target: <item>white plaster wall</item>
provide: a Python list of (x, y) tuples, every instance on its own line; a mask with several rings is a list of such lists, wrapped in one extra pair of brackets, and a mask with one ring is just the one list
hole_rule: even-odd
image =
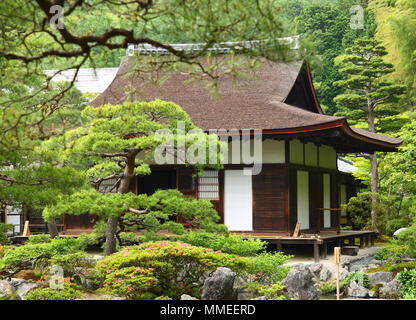
[(309, 220), (309, 173), (306, 171), (297, 170), (297, 212), (298, 220), (301, 224), (301, 230), (309, 229), (310, 225)]
[(18, 208), (7, 206), (6, 209), (6, 223), (9, 224), (14, 225), (14, 231), (17, 233), (21, 232), (20, 231), (20, 216), (12, 215), (9, 214), (21, 214), (21, 210)]
[[(331, 208), (331, 178), (330, 174), (326, 173), (324, 174), (323, 175), (323, 198), (324, 208)], [(324, 228), (329, 228), (331, 225), (331, 214), (330, 210), (325, 210), (324, 213)]]
[[(223, 152), (225, 160), (225, 164), (244, 164), (243, 152), (245, 151), (248, 155), (254, 159), (254, 163), (274, 164), (281, 163), (285, 163), (285, 142), (271, 139), (267, 139), (262, 142), (261, 151), (259, 149), (256, 150), (254, 146), (254, 139), (248, 140), (241, 140), (240, 143), (233, 143), (232, 141), (227, 144)], [(261, 157), (258, 156), (260, 151), (261, 153)], [(250, 160), (247, 156), (245, 160)]]
[(232, 231), (251, 231), (253, 227), (252, 214), (252, 176), (243, 174), (244, 170), (225, 170), (224, 183), (224, 224)]

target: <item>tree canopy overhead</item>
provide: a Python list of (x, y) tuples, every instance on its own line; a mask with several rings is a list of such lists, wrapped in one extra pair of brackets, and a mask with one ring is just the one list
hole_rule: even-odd
[[(222, 1), (206, 0), (86, 0), (44, 0), (28, 1), (22, 0), (14, 1), (2, 1), (0, 9), (2, 13), (1, 23), (3, 27), (0, 56), (10, 60), (20, 60), (26, 63), (58, 58), (73, 58), (80, 63), (84, 63), (88, 60), (94, 61), (96, 54), (106, 50), (126, 49), (128, 44), (149, 44), (158, 48), (163, 48), (179, 59), (189, 61), (203, 54), (216, 43), (234, 41), (259, 40), (270, 40), (269, 45), (275, 47), (282, 46), (277, 40), (283, 33), (278, 3), (274, 0), (226, 0)], [(168, 44), (171, 40), (205, 44), (204, 50), (197, 52), (183, 52)], [(97, 19), (104, 19), (107, 23), (97, 23)]]

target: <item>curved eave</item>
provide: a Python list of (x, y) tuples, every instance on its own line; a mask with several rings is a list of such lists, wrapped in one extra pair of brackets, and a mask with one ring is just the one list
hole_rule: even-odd
[[(403, 141), (403, 140), (372, 133), (368, 132), (372, 137), (354, 131), (348, 124), (345, 118), (341, 118), (336, 120), (308, 126), (274, 129), (264, 129), (260, 132), (248, 129), (233, 133), (219, 133), (218, 136), (247, 135), (254, 135), (258, 134), (267, 135), (279, 135), (286, 138), (302, 136), (304, 138), (311, 138), (312, 134), (315, 138), (319, 135), (324, 135), (319, 140), (319, 144), (325, 144), (325, 138), (328, 145), (337, 145), (337, 149), (341, 152), (349, 153), (364, 152), (372, 153), (376, 151), (392, 152), (396, 151)], [(386, 138), (393, 142), (385, 141)]]
[[(353, 130), (345, 121), (345, 125), (341, 129), (342, 132), (351, 137), (367, 144), (373, 146), (373, 152), (377, 151), (381, 151), (392, 152), (397, 151), (398, 147), (403, 143), (403, 140), (401, 139), (394, 138), (368, 132), (368, 135), (359, 133)], [(386, 141), (383, 139), (388, 139), (392, 141)], [(378, 140), (377, 136), (380, 137)]]

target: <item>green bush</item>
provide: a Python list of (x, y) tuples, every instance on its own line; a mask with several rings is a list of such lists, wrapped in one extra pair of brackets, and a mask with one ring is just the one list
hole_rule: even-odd
[(416, 268), (409, 270), (405, 269), (399, 273), (398, 279), (401, 285), (401, 293), (404, 299), (416, 299)]
[(158, 280), (153, 273), (153, 268), (129, 267), (125, 267), (107, 274), (104, 282), (104, 286), (111, 289), (112, 292), (120, 296), (123, 296), (135, 300), (145, 300), (154, 299), (158, 296), (152, 292), (158, 292), (157, 284), (158, 286)]
[(52, 256), (48, 263), (52, 266), (59, 266), (63, 268), (65, 276), (83, 275), (84, 271), (95, 268), (96, 263), (90, 257), (86, 252), (79, 251), (77, 252), (71, 253), (60, 255), (62, 254)]
[(282, 265), (292, 256), (287, 256), (280, 252), (274, 252), (272, 253), (262, 253), (251, 259), (252, 261), (247, 270), (251, 274), (257, 275), (255, 281), (263, 283), (276, 283), (283, 280), (287, 275), (290, 268), (291, 267)]
[(327, 295), (336, 292), (336, 284), (327, 282), (322, 282), (320, 286), (320, 289), (323, 295)]
[(25, 298), (27, 300), (74, 300), (82, 296), (82, 292), (65, 284), (63, 289), (40, 288), (38, 288), (33, 290), (28, 293)]
[(381, 261), (385, 261), (389, 263), (395, 263), (399, 261), (405, 256), (407, 249), (407, 247), (403, 245), (400, 245), (399, 242), (393, 240), (388, 244), (383, 247), (377, 249), (374, 258)]
[(49, 234), (40, 234), (38, 235), (34, 235), (30, 236), (26, 244), (33, 244), (46, 243), (50, 243), (52, 239)]
[(403, 262), (395, 264), (390, 265), (386, 265), (371, 269), (368, 271), (369, 273), (380, 272), (389, 272), (398, 273), (406, 269), (411, 269), (416, 268), (416, 261), (411, 261), (409, 262)]
[(135, 245), (139, 244), (143, 242), (143, 237), (142, 237), (138, 235), (133, 232), (121, 232), (119, 235), (120, 240), (121, 238), (121, 245), (124, 246)]
[[(104, 280), (106, 287), (119, 293), (131, 298), (126, 292), (120, 291), (120, 287), (114, 279), (116, 278), (123, 282), (127, 281), (133, 270), (145, 270), (144, 274), (138, 273), (135, 277), (134, 283), (129, 282), (132, 295), (136, 297), (142, 295), (145, 291), (152, 294), (156, 297), (162, 295), (177, 299), (182, 294), (186, 293), (195, 296), (200, 296), (200, 288), (207, 277), (218, 267), (228, 267), (239, 274), (248, 270), (252, 260), (250, 259), (222, 253), (211, 249), (193, 246), (188, 243), (161, 241), (159, 242), (150, 242), (126, 248), (104, 259), (98, 263), (97, 270)], [(149, 286), (145, 287), (146, 281), (150, 281)], [(144, 282), (139, 279), (143, 277), (147, 280)], [(157, 287), (155, 284), (157, 279)]]
[(342, 288), (343, 288), (347, 287), (350, 283), (354, 281), (358, 284), (366, 288), (370, 287), (369, 286), (369, 279), (367, 274), (362, 272), (352, 272), (343, 280), (341, 281), (340, 286)]
[(0, 243), (0, 258), (1, 258), (5, 255), (7, 251), (12, 250), (16, 247), (9, 245), (1, 245)]
[(397, 229), (408, 226), (411, 215), (409, 212), (410, 208), (404, 208), (402, 201), (395, 196), (390, 196), (382, 194), (363, 192), (354, 197), (351, 198), (346, 206), (354, 229), (356, 230), (365, 229), (374, 229), (374, 226), (372, 226), (371, 211), (373, 204), (371, 199), (373, 194), (378, 200), (374, 205), (374, 208), (377, 212), (377, 225), (375, 226), (381, 235), (392, 235)]
[(61, 239), (53, 239), (48, 243), (26, 244), (22, 246), (14, 248), (13, 250), (8, 250), (0, 261), (0, 271), (8, 271), (14, 273), (20, 270), (26, 269), (43, 268), (49, 265), (53, 257), (74, 253), (83, 249), (82, 245), (74, 238), (63, 238)]
[(200, 231), (190, 231), (176, 238), (180, 241), (191, 244), (197, 246), (203, 247), (210, 248), (214, 250), (220, 250), (225, 253), (234, 254), (241, 256), (250, 256), (254, 255), (260, 251), (264, 250), (266, 246), (266, 242), (254, 238), (244, 239), (242, 236), (233, 234), (224, 234), (212, 233)]
[(9, 244), (9, 241), (7, 236), (7, 232), (13, 230), (13, 225), (6, 224), (4, 223), (0, 223), (0, 245), (4, 245)]
[(133, 299), (143, 299), (143, 296), (149, 297), (166, 296), (177, 299), (184, 293), (197, 297), (201, 295), (200, 289), (206, 278), (219, 267), (228, 267), (241, 276), (251, 276), (254, 281), (273, 284), (281, 280), (287, 275), (288, 267), (280, 266), (289, 258), (281, 253), (263, 253), (256, 257), (242, 257), (225, 253), (208, 248), (194, 246), (187, 243), (167, 241), (159, 241), (157, 242), (149, 242), (136, 246), (130, 246), (100, 261), (97, 266), (98, 273), (104, 280), (105, 287), (120, 295)]
[(398, 234), (398, 241), (406, 247), (406, 254), (411, 257), (416, 257), (416, 224), (415, 224), (410, 227), (409, 227)]

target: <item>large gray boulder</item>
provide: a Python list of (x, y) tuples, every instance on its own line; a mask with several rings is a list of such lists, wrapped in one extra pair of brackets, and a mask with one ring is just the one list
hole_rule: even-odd
[(369, 290), (362, 286), (357, 283), (358, 282), (352, 281), (347, 288), (346, 292), (349, 297), (358, 298), (365, 298), (369, 297)]
[(332, 277), (332, 273), (328, 268), (324, 267), (320, 273), (320, 281), (326, 282), (327, 281)]
[(31, 291), (35, 289), (40, 287), (40, 284), (36, 283), (29, 282), (25, 281), (19, 285), (16, 291), (16, 294), (15, 299), (20, 300), (25, 300), (26, 295)]
[(374, 286), (378, 284), (384, 284), (390, 282), (394, 279), (394, 276), (392, 272), (376, 272), (374, 273), (369, 273), (368, 276), (370, 286)]
[(380, 298), (389, 299), (399, 299), (401, 295), (401, 287), (400, 283), (397, 278), (396, 278), (391, 281), (385, 284), (380, 290), (379, 294)]
[(13, 292), (14, 291), (12, 286), (9, 281), (4, 280), (0, 280), (0, 300), (6, 300), (10, 298), (12, 296)]
[(323, 270), (324, 269), (325, 269), (321, 263), (314, 263), (309, 266), (310, 271), (316, 276), (319, 277), (319, 276)]
[(236, 274), (228, 268), (221, 267), (216, 269), (212, 276), (206, 279), (203, 286), (202, 295), (202, 300), (235, 300), (235, 292), (233, 288), (235, 277), (236, 279)]
[(317, 288), (317, 284), (314, 280), (314, 275), (308, 267), (306, 266), (297, 265), (290, 270), (286, 278), (282, 282), (287, 292), (287, 297), (298, 300), (319, 300), (321, 295), (321, 291)]

